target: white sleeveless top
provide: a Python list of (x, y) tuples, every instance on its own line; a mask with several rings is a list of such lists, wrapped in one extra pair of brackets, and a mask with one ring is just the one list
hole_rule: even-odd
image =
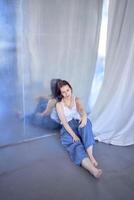
[(77, 110), (76, 106), (75, 97), (73, 97), (74, 99), (73, 106), (74, 107), (70, 108), (67, 106), (62, 102), (63, 109), (65, 117), (68, 123), (70, 121), (73, 119), (77, 119), (80, 120), (80, 115)]

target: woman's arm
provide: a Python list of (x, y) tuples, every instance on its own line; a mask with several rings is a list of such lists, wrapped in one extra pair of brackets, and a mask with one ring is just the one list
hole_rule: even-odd
[(49, 115), (54, 107), (55, 107), (57, 101), (55, 100), (57, 99), (52, 98), (54, 99), (51, 99), (49, 100), (46, 108), (40, 115), (44, 116), (45, 115)]
[(56, 104), (56, 107), (59, 118), (61, 121), (63, 125), (66, 130), (72, 137), (74, 142), (77, 141), (81, 140), (79, 138), (72, 129), (69, 125), (65, 117), (63, 110), (63, 108), (60, 102)]
[(81, 117), (80, 126), (79, 127), (81, 128), (85, 126), (87, 122), (87, 115), (81, 102), (79, 98), (77, 96), (76, 98), (76, 104), (77, 110), (79, 113)]

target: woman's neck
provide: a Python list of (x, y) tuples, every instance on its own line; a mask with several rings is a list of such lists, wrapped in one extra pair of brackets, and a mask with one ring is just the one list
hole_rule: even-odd
[(72, 106), (73, 108), (73, 97), (71, 95), (70, 97), (64, 98), (63, 97), (63, 102), (66, 106), (71, 108)]

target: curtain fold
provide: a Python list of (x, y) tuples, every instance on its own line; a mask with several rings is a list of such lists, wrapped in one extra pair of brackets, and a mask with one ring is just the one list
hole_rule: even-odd
[(121, 0), (117, 1), (113, 0), (110, 3), (109, 8), (108, 31), (107, 49), (106, 60), (105, 72), (103, 84), (99, 95), (92, 111), (91, 118), (93, 125), (94, 134), (96, 139), (103, 142), (112, 144), (116, 145), (120, 145), (124, 146), (134, 144), (134, 136), (133, 132), (134, 128), (134, 103), (133, 99), (134, 95), (134, 84), (133, 80), (134, 68), (133, 64), (134, 62), (134, 24), (133, 20), (134, 14), (133, 12), (134, 8), (134, 1)]
[(23, 0), (20, 5), (20, 9), (18, 9), (18, 23), (21, 22), (21, 27), (18, 33), (18, 47), (19, 49), (18, 56), (19, 74), (18, 72), (19, 79), (24, 82), (25, 88), (31, 84), (43, 86), (43, 91), (48, 91), (50, 79), (55, 78), (59, 78), (68, 80), (72, 84), (75, 94), (81, 98), (85, 106), (87, 106), (88, 98), (94, 73), (97, 54), (102, 8), (103, 0), (33, 0)]

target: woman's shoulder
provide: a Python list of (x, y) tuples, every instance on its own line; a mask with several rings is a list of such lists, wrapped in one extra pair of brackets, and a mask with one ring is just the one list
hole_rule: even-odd
[(61, 108), (62, 106), (62, 101), (58, 101), (57, 103), (56, 101), (56, 106), (57, 108)]
[(75, 99), (76, 102), (79, 102), (80, 100), (80, 98), (76, 96)]
[(76, 106), (77, 106), (81, 105), (81, 101), (79, 97), (76, 97), (75, 100)]

